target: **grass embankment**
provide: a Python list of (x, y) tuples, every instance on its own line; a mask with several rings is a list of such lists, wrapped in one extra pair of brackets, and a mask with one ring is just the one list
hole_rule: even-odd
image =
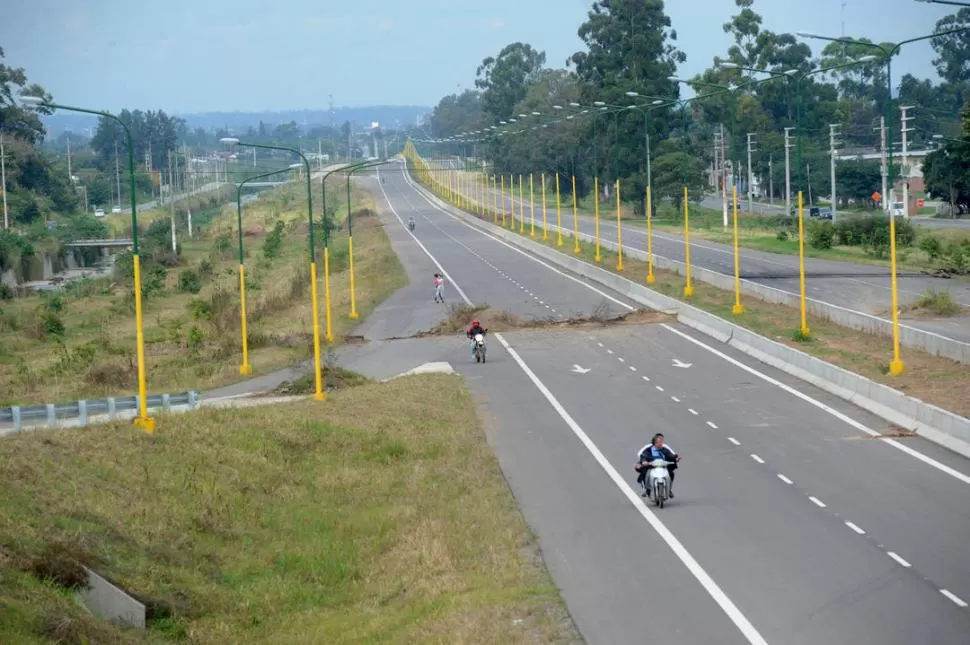
[[(810, 339), (797, 339), (796, 331), (800, 326), (800, 312), (794, 308), (764, 302), (752, 297), (744, 297), (745, 314), (733, 316), (734, 294), (695, 280), (693, 296), (688, 301), (694, 306), (736, 323), (757, 333), (904, 392), (914, 397), (964, 416), (970, 416), (970, 372), (964, 364), (904, 347), (902, 355), (906, 371), (900, 376), (889, 376), (888, 366), (892, 356), (891, 339), (863, 333), (809, 315)], [(656, 282), (650, 288), (683, 301), (684, 278), (675, 272), (655, 269)], [(623, 276), (635, 281), (645, 282), (647, 263), (625, 255)], [(536, 241), (571, 255), (575, 243), (571, 235), (564, 235), (564, 245), (557, 248), (557, 236), (551, 229), (545, 241), (537, 223)], [(943, 307), (942, 311), (949, 311), (943, 296), (927, 294), (920, 306), (930, 309)], [(617, 255), (602, 247), (600, 268), (616, 272)], [(594, 245), (581, 241), (581, 259), (596, 265)], [(530, 229), (527, 223), (523, 236), (530, 236)], [(694, 219), (692, 206), (692, 237)], [(520, 230), (517, 222), (515, 232)]]
[[(145, 345), (150, 393), (212, 388), (240, 379), (241, 348), (236, 210), (234, 205), (223, 207), (192, 240), (182, 231), (180, 255), (171, 254), (167, 221), (151, 226), (142, 237)], [(130, 261), (120, 257), (114, 278), (75, 282), (57, 296), (33, 296), (0, 303), (0, 403), (50, 402), (132, 393), (136, 390), (135, 325)], [(258, 375), (307, 358), (312, 348), (312, 314), (307, 243), (306, 197), (302, 185), (289, 185), (270, 192), (244, 207), (243, 233), (246, 258), (248, 330), (250, 361)], [(353, 196), (357, 309), (362, 317), (405, 282), (403, 271), (374, 212), (374, 201), (369, 193), (355, 188)], [(338, 342), (355, 322), (349, 319), (350, 302), (345, 204), (334, 191), (332, 204), (338, 205), (330, 248), (333, 335)], [(323, 254), (318, 252), (318, 265), (321, 335), (324, 323)], [(316, 243), (322, 248), (322, 228), (317, 228)]]
[[(574, 640), (568, 617), (477, 421), (472, 397), (457, 376), (427, 375), (341, 390), (323, 404), (309, 401), (280, 406), (206, 411), (166, 418), (163, 431), (149, 436), (121, 423), (74, 431), (36, 431), (0, 441), (0, 511), (0, 642), (27, 645), (45, 643), (342, 643), (529, 643)], [(152, 612), (147, 633), (127, 631), (100, 622), (75, 604), (65, 588), (74, 561), (84, 562), (147, 602)], [(37, 577), (61, 571), (62, 583)]]

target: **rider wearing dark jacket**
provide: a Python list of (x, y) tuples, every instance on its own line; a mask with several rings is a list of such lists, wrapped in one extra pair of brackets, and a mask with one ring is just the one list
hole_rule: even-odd
[(487, 329), (482, 327), (478, 320), (473, 320), (470, 324), (466, 331), (466, 335), (469, 339), (473, 339), (476, 334), (483, 334), (487, 333)]
[[(650, 444), (644, 447), (638, 457), (638, 462), (635, 469), (639, 474), (637, 482), (642, 484), (645, 483), (650, 467), (647, 463), (655, 459), (663, 459), (669, 462), (675, 462), (667, 465), (670, 480), (670, 489), (669, 494), (672, 499), (674, 497), (672, 487), (674, 480), (677, 467), (677, 463), (681, 458), (670, 448), (664, 444), (664, 435), (658, 432), (652, 439)], [(647, 489), (643, 492), (643, 496), (649, 496), (651, 492)]]

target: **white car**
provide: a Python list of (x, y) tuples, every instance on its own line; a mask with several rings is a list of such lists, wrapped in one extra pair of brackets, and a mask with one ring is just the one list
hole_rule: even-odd
[(93, 214), (97, 217), (104, 217), (105, 215), (105, 211), (101, 208), (96, 208)]
[(112, 208), (111, 213), (121, 213), (122, 211), (121, 207), (120, 206), (116, 206)]

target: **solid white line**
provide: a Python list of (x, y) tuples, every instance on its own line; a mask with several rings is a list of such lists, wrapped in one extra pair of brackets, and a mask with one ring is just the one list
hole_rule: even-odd
[[(763, 638), (754, 626), (666, 526), (641, 500), (582, 429), (500, 333), (496, 333), (495, 337), (509, 353), (526, 375), (583, 444), (614, 483), (670, 548), (736, 626), (751, 645), (767, 645), (767, 641)], [(443, 274), (448, 275), (434, 256), (415, 238), (421, 248)], [(455, 282), (451, 280), (457, 291), (470, 307), (471, 302)], [(402, 227), (407, 230), (403, 221), (391, 207)], [(385, 200), (390, 204), (382, 184), (380, 184)]]
[(852, 427), (870, 436), (880, 437), (880, 443), (889, 445), (966, 484), (970, 485), (970, 476), (954, 469), (923, 454), (918, 451), (895, 440), (882, 438), (881, 434), (841, 412), (788, 385), (741, 362), (727, 355), (695, 338), (676, 329), (665, 323), (661, 323), (661, 326), (743, 370), (768, 382), (842, 421)]
[(749, 643), (767, 645), (767, 641), (763, 638), (754, 626), (659, 518), (642, 501), (579, 425), (512, 347), (506, 341), (498, 332), (495, 336), (586, 448), (604, 471), (670, 548), (736, 626)]
[(741, 444), (739, 441), (732, 437), (728, 437), (728, 440), (733, 444), (736, 446), (740, 446)]
[(777, 475), (780, 480), (789, 485), (793, 485), (794, 482), (790, 479), (784, 475), (779, 473)]
[(707, 421), (706, 423), (710, 428), (714, 429), (718, 429), (718, 426), (712, 422), (711, 421)]
[(968, 604), (960, 598), (951, 592), (946, 589), (940, 589), (940, 593), (949, 599), (957, 605), (962, 608), (967, 608)]
[(680, 401), (680, 399), (679, 398), (675, 396), (671, 396), (671, 399), (675, 402), (679, 403)]
[(894, 552), (890, 551), (886, 553), (898, 563), (902, 566), (907, 568), (911, 567), (910, 563), (908, 562), (897, 554)]
[(821, 508), (826, 508), (826, 504), (817, 498), (813, 496), (808, 497), (813, 503)]
[(695, 410), (691, 408), (688, 408), (688, 411), (693, 415), (698, 415), (698, 412)]
[(761, 457), (756, 454), (750, 454), (751, 458), (757, 462), (761, 464), (764, 464), (765, 462)]
[(858, 526), (853, 523), (849, 521), (845, 521), (845, 525), (855, 532), (860, 535), (864, 535), (865, 531)]

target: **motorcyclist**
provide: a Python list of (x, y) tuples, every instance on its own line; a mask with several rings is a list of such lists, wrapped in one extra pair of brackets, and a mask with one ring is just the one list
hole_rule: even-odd
[(650, 468), (649, 462), (655, 459), (663, 459), (674, 464), (668, 464), (668, 472), (670, 479), (669, 497), (673, 499), (674, 495), (672, 489), (678, 462), (682, 459), (670, 446), (664, 443), (664, 436), (661, 432), (652, 437), (651, 442), (643, 447), (639, 452), (635, 469), (639, 474), (637, 482), (644, 488), (643, 497), (650, 497), (650, 490), (646, 483)]
[(481, 334), (484, 336), (487, 332), (487, 328), (482, 327), (480, 321), (474, 318), (466, 330), (466, 337), (471, 339), (471, 352), (474, 357), (475, 344), (474, 339), (477, 334)]
[(413, 231), (415, 228), (415, 221), (413, 217), (414, 216), (410, 217), (409, 216), (408, 224), (408, 228)]

